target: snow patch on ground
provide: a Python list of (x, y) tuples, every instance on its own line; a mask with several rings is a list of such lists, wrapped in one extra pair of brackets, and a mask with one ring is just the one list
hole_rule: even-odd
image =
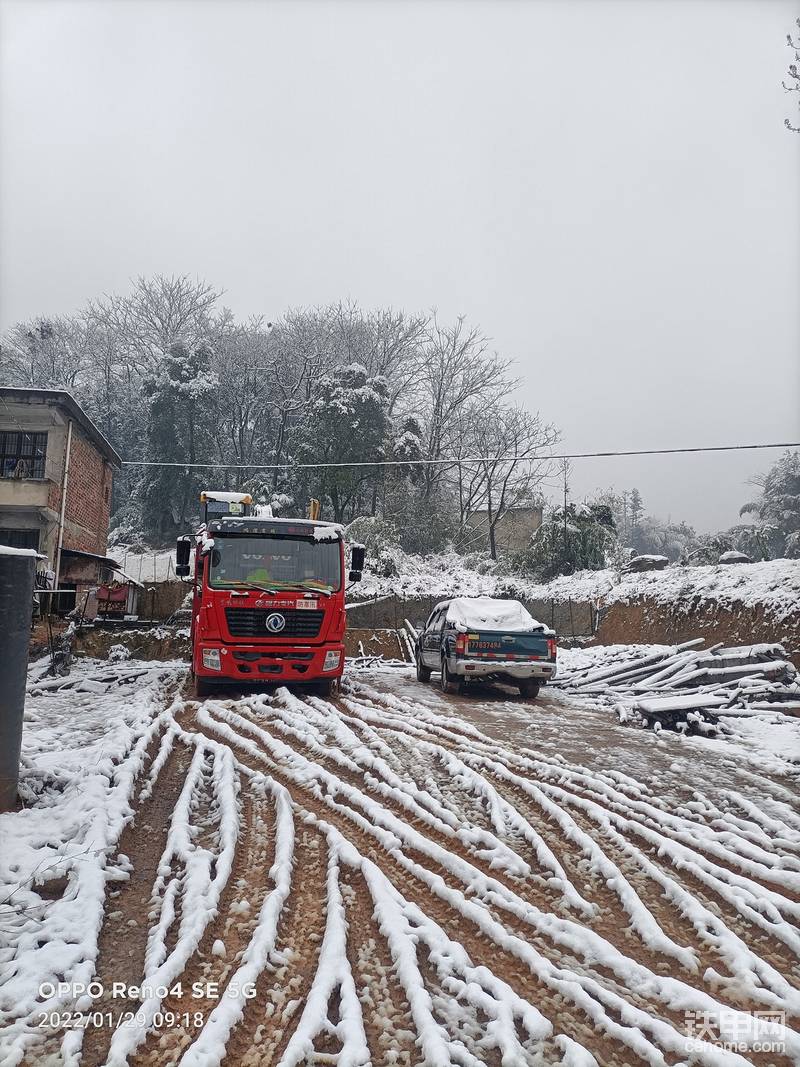
[[(115, 684), (110, 666), (89, 660), (74, 667), (68, 689), (46, 688), (50, 680), (43, 678), (48, 659), (32, 664), (25, 713), (20, 784), (21, 810), (0, 815), (0, 965), (0, 1028), (4, 1053), (13, 1063), (37, 1012), (74, 1008), (73, 1002), (62, 994), (38, 996), (42, 982), (88, 983), (93, 975), (107, 884), (129, 878), (123, 856), (113, 858), (116, 843), (130, 814), (134, 782), (141, 769), (149, 741), (169, 714), (169, 690), (186, 671), (182, 664), (125, 663)], [(105, 680), (102, 684), (89, 677), (101, 671)]]
[(666, 604), (692, 601), (696, 608), (708, 599), (725, 605), (761, 606), (772, 619), (781, 620), (797, 613), (800, 602), (800, 561), (783, 559), (758, 563), (687, 567), (673, 566), (662, 571), (625, 574), (615, 570), (583, 571), (573, 575), (562, 576), (543, 584), (517, 576), (481, 574), (453, 552), (430, 557), (402, 556), (398, 562), (399, 575), (387, 578), (366, 571), (357, 592), (359, 599), (394, 594), (405, 599), (419, 597), (444, 598), (454, 596), (507, 596), (530, 600), (627, 602), (644, 597)]

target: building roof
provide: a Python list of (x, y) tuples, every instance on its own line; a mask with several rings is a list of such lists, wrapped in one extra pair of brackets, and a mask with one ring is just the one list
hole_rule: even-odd
[(80, 559), (94, 560), (106, 566), (110, 569), (122, 575), (129, 582), (141, 588), (145, 588), (140, 582), (126, 574), (117, 560), (110, 557), (97, 554), (82, 550), (67, 548), (62, 548), (62, 556), (72, 557)]
[[(120, 470), (122, 464), (121, 457), (71, 394), (65, 390), (0, 386), (0, 401), (5, 399), (22, 402), (49, 404), (60, 408), (79, 425), (87, 437), (113, 466)], [(0, 421), (3, 416), (2, 408), (0, 408)]]
[[(511, 514), (515, 512), (541, 512), (543, 509), (543, 505), (538, 503), (530, 504), (518, 504), (510, 506), (504, 509), (503, 515)], [(478, 508), (469, 512), (469, 515), (480, 516), (488, 516), (488, 508)]]

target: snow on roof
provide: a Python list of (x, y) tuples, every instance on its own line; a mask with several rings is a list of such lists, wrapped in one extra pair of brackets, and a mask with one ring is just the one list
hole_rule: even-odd
[(486, 596), (474, 597), (476, 598), (458, 597), (453, 599), (448, 603), (447, 619), (460, 629), (469, 630), (488, 630), (512, 632), (526, 632), (545, 629), (541, 623), (534, 619), (523, 605), (518, 600), (496, 599)]
[(0, 554), (5, 555), (9, 555), (28, 556), (36, 558), (42, 558), (38, 552), (33, 549), (19, 548), (2, 545), (0, 543)]
[(124, 580), (140, 588), (144, 588), (144, 585), (136, 579), (127, 574), (122, 568), (121, 566), (115, 564), (114, 568), (114, 572), (122, 576)]
[(227, 515), (212, 518), (211, 523), (224, 523), (225, 527), (241, 524), (246, 526), (262, 524), (272, 526), (283, 524), (289, 526), (295, 526), (300, 525), (312, 527), (314, 539), (320, 541), (341, 539), (344, 535), (344, 528), (341, 524), (303, 518), (280, 517), (259, 515), (255, 516), (234, 516)]
[(252, 502), (252, 498), (250, 494), (243, 493), (205, 490), (201, 492), (201, 502), (210, 501), (214, 501), (232, 503), (241, 503), (248, 504)]
[(47, 559), (47, 556), (43, 556), (41, 552), (36, 552), (35, 548), (12, 548), (11, 545), (4, 544), (0, 544), (0, 556), (31, 556), (35, 559)]
[(314, 539), (318, 541), (328, 541), (339, 540), (344, 534), (344, 528), (340, 524), (332, 523), (316, 523), (314, 526)]

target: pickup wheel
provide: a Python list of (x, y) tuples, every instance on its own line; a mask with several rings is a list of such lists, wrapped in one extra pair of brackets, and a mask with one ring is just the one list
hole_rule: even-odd
[(432, 671), (423, 664), (420, 650), (417, 648), (415, 657), (416, 663), (416, 674), (417, 680), (423, 683), (429, 683), (431, 678)]
[(450, 675), (447, 666), (447, 658), (443, 657), (441, 663), (441, 687), (442, 691), (448, 694), (458, 694), (463, 692), (463, 682), (459, 677)]
[(535, 700), (538, 696), (540, 689), (540, 683), (534, 679), (527, 679), (519, 682), (519, 687), (520, 695), (525, 699)]

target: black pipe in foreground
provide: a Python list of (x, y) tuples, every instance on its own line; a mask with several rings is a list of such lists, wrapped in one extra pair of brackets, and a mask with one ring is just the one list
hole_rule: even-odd
[(10, 811), (15, 806), (18, 785), (25, 691), (31, 626), (35, 569), (35, 556), (0, 549), (0, 812)]

